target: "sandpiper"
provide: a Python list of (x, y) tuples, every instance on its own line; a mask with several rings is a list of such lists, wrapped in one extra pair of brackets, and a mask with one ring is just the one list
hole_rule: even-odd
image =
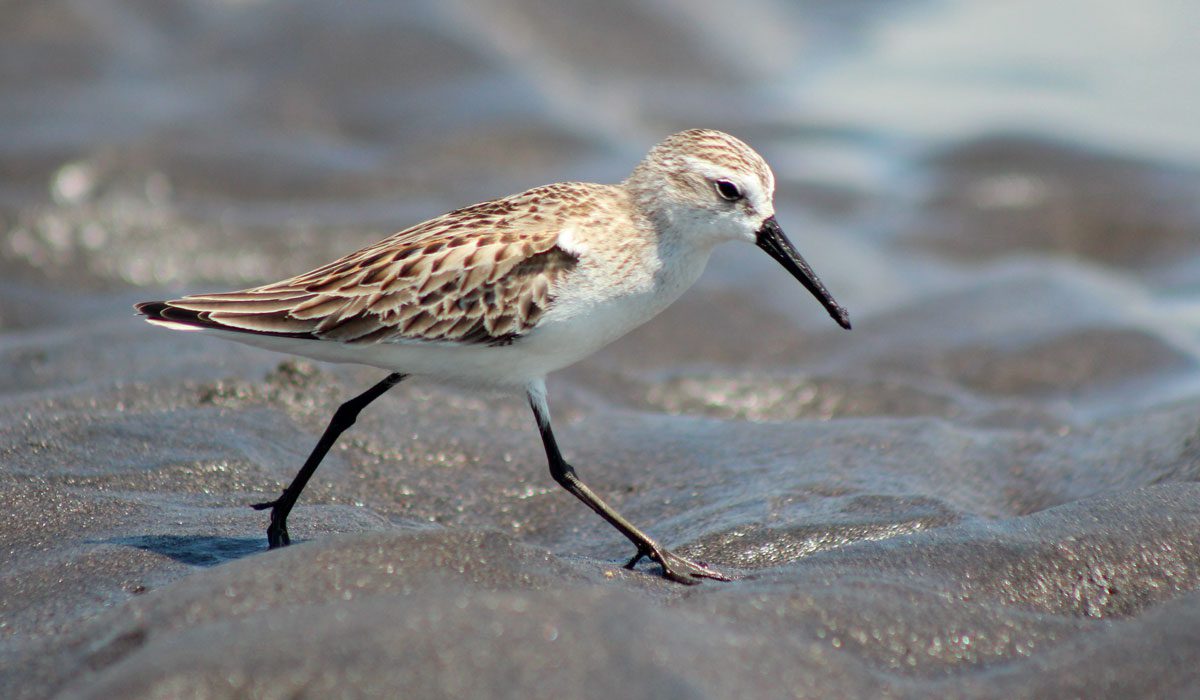
[(702, 273), (713, 247), (728, 240), (754, 242), (795, 276), (843, 328), (851, 328), (846, 310), (838, 304), (777, 225), (773, 204), (774, 176), (764, 159), (742, 141), (719, 131), (699, 129), (675, 133), (655, 146), (622, 184), (563, 183), (548, 185), (443, 214), (314, 270), (286, 280), (244, 290), (137, 304), (135, 308), (151, 323), (178, 330), (202, 331), (256, 346), (326, 361), (358, 363), (390, 371), (382, 381), (339, 407), (303, 467), (279, 498), (252, 507), (272, 510), (267, 533), (271, 549), (289, 544), (286, 518), (329, 448), (367, 405), (410, 375), (524, 390), (536, 419), (554, 480), (630, 539), (637, 551), (624, 567), (631, 570), (645, 556), (659, 564), (666, 579), (687, 583), (729, 578), (710, 566), (674, 554), (625, 519), (582, 482), (561, 454), (552, 431), (544, 379), (548, 373), (576, 362), (652, 318), (680, 296)]

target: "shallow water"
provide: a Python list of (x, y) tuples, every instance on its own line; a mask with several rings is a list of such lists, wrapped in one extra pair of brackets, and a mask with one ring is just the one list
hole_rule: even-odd
[[(731, 18), (725, 4), (538, 2), (363, 4), (101, 0), (14, 5), (0, 24), (0, 556), (0, 684), (6, 697), (352, 697), (403, 692), (410, 697), (1187, 697), (1197, 682), (1199, 471), (1200, 138), (1193, 5), (1163, 0), (1130, 10), (1087, 3), (747, 3)], [(380, 378), (378, 370), (313, 364), (140, 324), (128, 308), (134, 301), (241, 285), (294, 274), (446, 209), (558, 179), (617, 180), (663, 134), (697, 125), (727, 129), (751, 142), (777, 168), (779, 220), (855, 321), (842, 332), (790, 277), (750, 246), (720, 248), (698, 286), (659, 318), (549, 382), (560, 443), (585, 480), (668, 545), (740, 576), (738, 582), (685, 588), (657, 579), (653, 565), (622, 571), (629, 544), (551, 482), (525, 402), (413, 381), (371, 406), (322, 467), (289, 523), (301, 546), (266, 553), (263, 515), (248, 508), (288, 482), (337, 404)]]

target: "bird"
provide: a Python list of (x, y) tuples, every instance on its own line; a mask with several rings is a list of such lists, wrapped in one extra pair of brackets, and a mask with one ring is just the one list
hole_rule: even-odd
[(627, 520), (584, 483), (561, 453), (552, 430), (545, 375), (577, 362), (658, 315), (697, 280), (717, 244), (733, 241), (754, 243), (795, 277), (842, 328), (851, 329), (849, 317), (784, 233), (774, 212), (775, 176), (763, 157), (738, 138), (713, 129), (693, 129), (671, 134), (653, 147), (625, 180), (617, 184), (570, 182), (547, 185), (458, 209), (410, 227), (323, 266), (288, 279), (238, 291), (200, 294), (136, 304), (134, 309), (150, 323), (170, 329), (201, 332), (263, 348), (324, 361), (365, 365), (390, 372), (380, 382), (339, 406), (299, 473), (278, 498), (252, 507), (271, 511), (267, 534), (269, 549), (289, 545), (287, 518), (326, 453), (369, 404), (410, 376), (524, 393), (534, 415), (553, 479), (626, 537), (637, 549), (623, 567), (632, 570), (645, 557), (658, 564), (665, 579), (682, 583), (732, 580), (712, 566), (677, 555)]

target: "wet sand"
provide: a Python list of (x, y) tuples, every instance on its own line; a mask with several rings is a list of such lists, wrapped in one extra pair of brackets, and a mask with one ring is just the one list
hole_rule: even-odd
[[(707, 51), (730, 32), (702, 11), (679, 24), (651, 3), (598, 13), (585, 3), (494, 2), (475, 12), (431, 3), (341, 11), (320, 3), (36, 3), (6, 11), (0, 118), (0, 687), (9, 698), (328, 697), (598, 698), (969, 697), (1190, 697), (1199, 683), (1200, 377), (1192, 301), (1200, 287), (1200, 170), (1186, 159), (1013, 128), (933, 141), (818, 121), (780, 97), (797, 64), (855, 55), (899, 10), (768, 11), (746, 18), (756, 29), (811, 42), (726, 53)], [(737, 582), (684, 587), (661, 580), (649, 563), (627, 572), (628, 543), (552, 481), (525, 401), (412, 380), (373, 404), (327, 459), (290, 519), (295, 547), (267, 552), (264, 515), (246, 506), (270, 498), (289, 481), (338, 404), (382, 377), (378, 370), (310, 363), (207, 338), (161, 331), (133, 318), (131, 302), (292, 275), (450, 207), (559, 179), (617, 180), (661, 134), (700, 123), (741, 134), (777, 165), (780, 222), (852, 315), (855, 330), (842, 332), (789, 276), (750, 246), (720, 248), (699, 285), (654, 322), (548, 381), (560, 444), (584, 479), (668, 546), (738, 575)], [(599, 27), (610, 27), (622, 40), (597, 41)]]

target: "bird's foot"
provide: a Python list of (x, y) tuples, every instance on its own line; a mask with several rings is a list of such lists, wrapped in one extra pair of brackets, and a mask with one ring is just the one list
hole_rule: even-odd
[(720, 581), (732, 581), (732, 578), (710, 567), (702, 562), (695, 562), (677, 555), (666, 549), (658, 546), (639, 546), (638, 551), (623, 567), (630, 570), (643, 558), (647, 557), (661, 565), (663, 570), (662, 575), (669, 580), (688, 585), (694, 585), (700, 583), (702, 579), (708, 579)]
[(271, 517), (267, 532), (269, 549), (281, 548), (290, 544), (290, 538), (287, 528), (286, 521), (287, 515), (290, 510), (290, 504), (285, 508), (281, 498), (274, 501), (255, 504), (250, 506), (256, 510), (271, 509)]

